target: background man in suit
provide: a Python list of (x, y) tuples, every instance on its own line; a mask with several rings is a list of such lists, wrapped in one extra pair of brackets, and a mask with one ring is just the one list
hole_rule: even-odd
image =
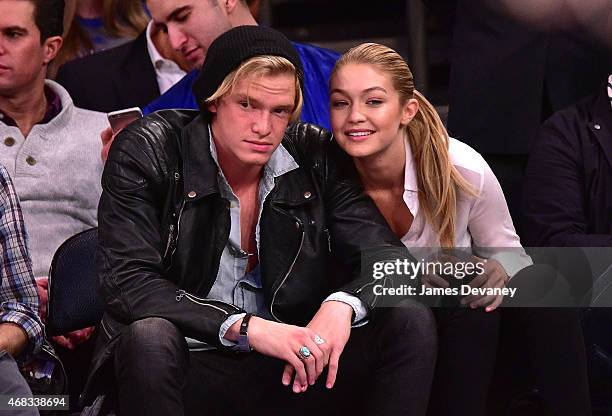
[(467, 143), (483, 154), (498, 178), (506, 196), (510, 210), (518, 230), (522, 234), (516, 196), (531, 143), (537, 133), (540, 124), (554, 112), (573, 104), (578, 100), (594, 91), (608, 72), (607, 64), (612, 63), (612, 44), (594, 32), (595, 28), (607, 24), (597, 20), (608, 16), (609, 5), (589, 15), (585, 14), (596, 2), (591, 3), (582, 10), (575, 10), (570, 2), (549, 2), (552, 6), (550, 10), (545, 7), (547, 2), (540, 1), (535, 8), (532, 1), (458, 0), (453, 42), (448, 125), (451, 135)]
[(95, 111), (108, 112), (131, 107), (142, 107), (164, 93), (184, 76), (193, 67), (180, 52), (172, 49), (167, 34), (163, 32), (151, 21), (144, 32), (136, 39), (123, 45), (69, 62), (60, 67), (56, 80), (66, 88), (77, 106)]

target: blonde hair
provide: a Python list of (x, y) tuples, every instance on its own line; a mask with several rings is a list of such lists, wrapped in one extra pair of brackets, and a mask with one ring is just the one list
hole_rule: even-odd
[(205, 100), (205, 104), (209, 104), (221, 98), (227, 94), (231, 94), (240, 79), (254, 75), (275, 75), (285, 73), (293, 73), (295, 76), (295, 94), (294, 107), (290, 117), (290, 122), (294, 122), (299, 119), (303, 103), (303, 95), (298, 75), (295, 66), (287, 59), (283, 57), (270, 55), (262, 55), (253, 57), (245, 61), (236, 69), (227, 75), (214, 93), (210, 97)]
[[(130, 37), (135, 38), (145, 29), (150, 18), (147, 16), (140, 0), (102, 0), (103, 6), (103, 11), (102, 18), (105, 30), (113, 37)], [(65, 36), (63, 45), (54, 63), (58, 68), (64, 63), (76, 58), (83, 50), (88, 51), (93, 50), (93, 44), (87, 33), (73, 16), (70, 27)]]
[(418, 101), (419, 109), (415, 116), (405, 128), (406, 136), (415, 161), (419, 191), (418, 197), (427, 219), (436, 228), (442, 247), (454, 247), (457, 196), (459, 189), (476, 196), (474, 189), (461, 175), (452, 164), (449, 153), (449, 136), (438, 114), (430, 102), (414, 88), (413, 76), (409, 67), (403, 58), (393, 49), (374, 43), (364, 43), (351, 49), (341, 56), (334, 66), (330, 79), (346, 64), (364, 64), (371, 65), (390, 76), (393, 86), (399, 94), (402, 105), (414, 97)]

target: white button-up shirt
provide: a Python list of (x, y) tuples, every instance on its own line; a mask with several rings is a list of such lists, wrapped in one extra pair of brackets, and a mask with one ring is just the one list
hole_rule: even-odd
[(147, 27), (146, 31), (147, 49), (156, 74), (157, 83), (161, 94), (163, 94), (186, 75), (186, 72), (181, 69), (176, 62), (165, 58), (160, 54), (153, 42), (151, 37), (151, 33), (153, 26), (153, 21), (150, 21)]
[[(482, 156), (469, 146), (451, 137), (449, 147), (451, 162), (467, 182), (472, 185), (478, 196), (469, 195), (462, 191), (458, 191), (455, 222), (455, 247), (467, 248), (475, 254), (485, 258), (494, 258), (500, 262), (510, 277), (524, 267), (532, 263), (530, 258), (525, 254), (513, 224), (502, 189), (494, 174)], [(405, 146), (406, 158), (403, 200), (415, 219), (409, 230), (400, 240), (409, 248), (436, 248), (441, 246), (437, 231), (427, 220), (424, 212), (419, 209), (418, 187), (415, 162), (412, 155), (410, 145), (406, 142)]]

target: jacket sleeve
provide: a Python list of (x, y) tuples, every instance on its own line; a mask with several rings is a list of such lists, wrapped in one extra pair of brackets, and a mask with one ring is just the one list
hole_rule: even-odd
[(574, 111), (565, 111), (554, 116), (543, 125), (533, 146), (523, 181), (521, 208), (524, 225), (524, 239), (527, 245), (534, 246), (571, 247), (612, 246), (612, 235), (588, 233), (585, 202), (587, 197), (583, 182), (583, 157), (580, 142), (581, 133), (578, 127), (585, 123), (575, 119), (578, 114)]
[[(188, 295), (180, 296), (179, 289), (165, 274), (163, 261), (165, 249), (165, 241), (162, 223), (162, 208), (168, 191), (169, 181), (174, 179), (172, 174), (165, 171), (168, 165), (166, 146), (172, 146), (173, 139), (169, 138), (163, 144), (155, 136), (163, 135), (165, 130), (171, 130), (161, 121), (148, 119), (145, 123), (135, 123), (118, 135), (114, 142), (105, 167), (102, 180), (103, 192), (98, 211), (99, 231), (99, 242), (97, 260), (101, 289), (105, 302), (105, 311), (118, 321), (126, 324), (149, 317), (162, 317), (173, 323), (187, 336), (220, 347), (219, 328), (229, 315), (240, 312), (238, 308), (222, 302), (194, 298)], [(148, 129), (147, 135), (140, 133)]]
[(417, 262), (403, 244), (391, 230), (373, 202), (363, 191), (351, 158), (340, 149), (334, 141), (330, 139), (329, 133), (323, 132), (323, 140), (327, 142), (327, 150), (325, 158), (325, 199), (327, 223), (329, 228), (332, 252), (335, 258), (345, 264), (352, 275), (349, 282), (339, 289), (360, 298), (370, 313), (374, 306), (389, 305), (396, 300), (379, 297), (373, 288), (377, 285), (383, 285), (387, 287), (402, 285), (416, 286), (420, 283), (419, 276), (411, 275), (395, 268), (393, 272), (381, 277), (374, 272), (375, 265), (387, 262), (397, 263), (398, 259), (401, 264)]

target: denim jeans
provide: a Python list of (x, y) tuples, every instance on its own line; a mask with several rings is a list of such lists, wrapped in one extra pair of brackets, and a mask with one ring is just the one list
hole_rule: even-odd
[[(0, 350), (0, 395), (7, 396), (32, 397), (32, 393), (25, 380), (21, 375), (19, 371), (16, 363), (12, 356), (5, 351)], [(0, 410), (0, 415), (15, 416), (28, 416), (39, 415), (37, 408), (21, 408), (14, 410)]]

